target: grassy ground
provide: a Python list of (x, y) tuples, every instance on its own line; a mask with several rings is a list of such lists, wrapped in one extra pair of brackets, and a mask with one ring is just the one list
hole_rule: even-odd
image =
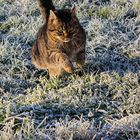
[[(38, 29), (43, 22), (38, 9), (36, 1), (32, 0), (0, 0), (0, 11), (0, 140), (59, 140), (136, 140), (140, 139), (140, 5), (139, 0), (80, 0), (76, 1), (77, 11), (77, 15), (82, 25), (85, 29), (87, 33), (87, 59), (85, 67), (81, 70), (76, 70), (74, 74), (70, 75), (65, 75), (60, 79), (49, 80), (47, 71), (42, 71), (35, 68), (31, 63), (30, 50)], [(55, 0), (55, 5), (60, 8), (70, 6), (74, 1)]]

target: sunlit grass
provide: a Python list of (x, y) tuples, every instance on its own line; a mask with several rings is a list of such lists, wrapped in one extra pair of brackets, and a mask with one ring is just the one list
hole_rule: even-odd
[[(30, 0), (15, 0), (7, 1), (2, 0), (0, 3), (1, 7), (0, 16), (0, 99), (0, 140), (34, 140), (39, 139), (44, 140), (48, 139), (51, 140), (55, 139), (60, 140), (64, 139), (68, 140), (113, 139), (133, 139), (137, 140), (140, 139), (140, 53), (140, 30), (139, 9), (138, 0), (132, 2), (125, 0), (122, 1), (118, 0), (102, 0), (94, 1), (90, 4), (88, 0), (76, 2), (77, 15), (82, 25), (85, 29), (87, 33), (86, 64), (81, 70), (77, 69), (73, 74), (66, 74), (60, 78), (52, 79), (48, 79), (48, 72), (39, 70), (34, 67), (31, 62), (30, 50), (39, 27), (43, 24), (42, 18), (39, 12), (36, 1)], [(56, 0), (55, 3), (58, 7), (65, 7), (71, 4), (66, 1)]]

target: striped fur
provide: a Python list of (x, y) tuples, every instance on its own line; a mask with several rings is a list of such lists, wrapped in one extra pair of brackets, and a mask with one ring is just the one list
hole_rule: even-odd
[(75, 13), (75, 6), (71, 9), (66, 9), (56, 10), (51, 0), (38, 0), (40, 11), (45, 20), (45, 22), (43, 26), (38, 31), (36, 40), (32, 48), (31, 55), (32, 53), (32, 61), (35, 66), (40, 69), (48, 69), (51, 77), (56, 77), (64, 73), (65, 72), (72, 73), (74, 69), (73, 66), (72, 62), (76, 62), (78, 67), (82, 67), (84, 65), (85, 61), (85, 55), (86, 35), (84, 29), (83, 29), (78, 20)]

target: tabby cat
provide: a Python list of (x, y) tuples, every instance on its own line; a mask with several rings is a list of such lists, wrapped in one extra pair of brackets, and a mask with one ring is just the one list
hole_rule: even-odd
[(38, 0), (40, 11), (45, 21), (44, 25), (39, 29), (37, 36), (37, 38), (33, 46), (31, 51), (32, 57), (32, 61), (35, 66), (40, 69), (48, 69), (50, 77), (56, 77), (63, 74), (64, 72), (71, 73), (75, 70), (74, 69), (73, 62), (76, 62), (77, 67), (81, 67), (84, 65), (85, 61), (85, 51), (86, 39), (86, 35), (84, 30), (80, 24), (77, 17), (76, 16), (76, 9), (74, 5), (71, 9), (55, 9), (52, 0)]

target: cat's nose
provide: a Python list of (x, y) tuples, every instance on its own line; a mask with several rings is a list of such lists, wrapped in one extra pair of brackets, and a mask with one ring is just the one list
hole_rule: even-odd
[(68, 34), (65, 30), (63, 33), (65, 38), (63, 41), (65, 42), (69, 42), (70, 40), (69, 36), (68, 38)]
[(68, 34), (65, 30), (63, 33), (65, 37), (68, 37)]

